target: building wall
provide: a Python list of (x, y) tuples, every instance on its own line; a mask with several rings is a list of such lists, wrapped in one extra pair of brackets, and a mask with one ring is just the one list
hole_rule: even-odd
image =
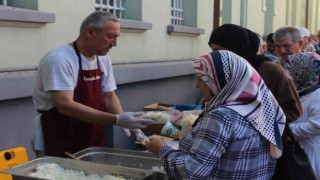
[[(115, 76), (118, 87), (117, 93), (121, 101), (125, 111), (139, 111), (146, 105), (158, 102), (175, 104), (184, 103), (197, 103), (201, 97), (200, 93), (194, 86), (194, 77), (191, 64), (191, 60), (210, 51), (207, 44), (213, 25), (213, 0), (197, 0), (196, 27), (205, 30), (204, 34), (176, 33), (167, 33), (167, 26), (170, 22), (171, 0), (146, 0), (141, 2), (141, 21), (153, 24), (151, 29), (142, 30), (122, 28), (117, 47), (112, 49), (110, 53), (113, 62)], [(32, 97), (33, 84), (37, 66), (41, 58), (48, 50), (63, 44), (71, 42), (77, 38), (80, 24), (84, 17), (94, 10), (94, 1), (62, 0), (49, 1), (45, 0), (38, 0), (38, 11), (47, 12), (55, 14), (55, 21), (47, 23), (0, 20), (0, 50), (1, 54), (0, 63), (0, 150), (16, 146), (23, 146), (27, 148), (30, 159), (35, 158), (29, 143), (32, 120), (36, 112), (33, 108)], [(276, 0), (241, 0), (237, 1), (222, 0), (222, 23), (232, 23), (244, 26), (260, 34), (265, 35), (284, 25), (302, 25), (301, 13), (303, 12), (301, 2), (297, 0), (280, 1)], [(319, 28), (319, 0), (310, 0), (309, 28), (314, 34)], [(120, 136), (122, 141), (107, 136), (111, 146), (122, 148), (133, 148), (133, 143), (121, 134), (118, 127), (107, 131)], [(264, 3), (268, 6), (266, 10), (263, 9)], [(1, 12), (2, 5), (0, 8), (0, 17), (4, 16)]]
[(281, 1), (275, 0), (242, 0), (238, 1), (226, 0), (222, 1), (222, 24), (231, 23), (243, 26), (252, 30), (262, 35), (266, 35), (277, 30), (279, 28), (285, 26), (305, 26), (306, 11), (307, 6), (309, 10), (308, 17), (308, 28), (311, 33), (315, 34), (320, 28), (319, 16), (320, 16), (320, 0), (309, 0), (309, 7), (307, 5), (306, 0), (285, 0)]
[[(160, 1), (154, 0), (142, 1), (142, 21), (152, 23), (152, 30), (136, 30), (121, 28), (121, 35), (118, 42), (118, 47), (112, 49), (110, 55), (113, 62), (115, 77), (118, 88), (117, 93), (125, 111), (141, 111), (147, 105), (158, 102), (176, 104), (194, 104), (199, 102), (201, 95), (194, 85), (194, 75), (191, 60), (209, 51), (207, 43), (212, 25), (212, 2), (208, 0), (202, 0), (198, 5), (197, 20), (202, 19), (196, 26), (205, 30), (205, 34), (200, 35), (190, 34), (167, 34), (167, 26), (170, 22), (170, 13), (171, 0)], [(83, 1), (71, 0), (67, 1), (59, 0), (54, 1), (38, 0), (38, 11), (54, 13), (56, 20), (52, 23), (46, 23), (0, 20), (0, 49), (2, 56), (0, 60), (0, 119), (1, 123), (0, 130), (0, 150), (21, 146), (26, 147), (30, 159), (36, 158), (30, 146), (30, 133), (33, 119), (36, 113), (33, 107), (32, 96), (33, 85), (37, 66), (41, 58), (48, 50), (63, 44), (71, 42), (77, 38), (81, 21), (90, 13), (94, 11), (94, 1)], [(118, 128), (107, 128), (107, 144), (112, 147), (125, 148), (134, 148), (133, 142), (123, 135)], [(117, 139), (111, 138), (110, 133), (116, 135)]]

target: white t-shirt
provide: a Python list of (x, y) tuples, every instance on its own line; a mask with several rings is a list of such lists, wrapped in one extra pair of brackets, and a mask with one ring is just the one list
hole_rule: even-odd
[(302, 97), (301, 99), (303, 110), (303, 115), (295, 121), (290, 124), (289, 126), (296, 140), (300, 142), (309, 158), (311, 165), (313, 168), (316, 175), (317, 179), (320, 179), (320, 155), (319, 151), (320, 147), (320, 105), (319, 107), (320, 101), (320, 89), (318, 89), (313, 92)]
[[(40, 62), (36, 78), (35, 86), (34, 90), (33, 99), (35, 106), (36, 110), (47, 110), (51, 109), (55, 107), (48, 91), (53, 90), (74, 90), (77, 84), (78, 75), (79, 69), (79, 63), (78, 58), (73, 47), (69, 45), (64, 45), (50, 51), (44, 56)], [(115, 83), (111, 61), (108, 56), (99, 56), (99, 61), (100, 69), (104, 72), (104, 76), (102, 78), (102, 84), (101, 84), (103, 93), (113, 91), (117, 88)], [(82, 64), (83, 70), (88, 70), (97, 69), (97, 58), (93, 61), (88, 61), (86, 57), (81, 54)]]
[[(41, 60), (38, 69), (34, 90), (33, 99), (35, 106), (36, 110), (49, 110), (55, 107), (55, 106), (49, 92), (47, 91), (54, 90), (74, 90), (77, 84), (79, 68), (79, 61), (77, 56), (73, 47), (69, 45), (63, 45), (59, 47), (48, 52)], [(101, 71), (105, 73), (102, 78), (102, 84), (101, 84), (103, 93), (114, 91), (117, 87), (114, 78), (112, 66), (110, 58), (107, 56), (99, 56), (99, 63)], [(31, 134), (31, 138), (34, 144), (34, 148), (40, 151), (44, 151), (44, 143), (41, 122), (41, 116), (39, 113), (35, 118), (33, 122), (33, 128)], [(81, 54), (82, 64), (83, 70), (90, 70), (98, 68), (97, 63), (97, 57), (92, 61), (88, 61), (86, 57)]]

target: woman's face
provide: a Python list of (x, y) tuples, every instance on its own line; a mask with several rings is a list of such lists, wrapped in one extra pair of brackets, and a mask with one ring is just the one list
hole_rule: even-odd
[(212, 99), (213, 97), (213, 96), (209, 87), (200, 77), (197, 73), (196, 75), (196, 87), (200, 89), (202, 92), (205, 100), (208, 101)]
[(227, 50), (225, 48), (216, 44), (212, 43), (211, 42), (210, 46), (212, 50), (212, 52), (219, 50)]

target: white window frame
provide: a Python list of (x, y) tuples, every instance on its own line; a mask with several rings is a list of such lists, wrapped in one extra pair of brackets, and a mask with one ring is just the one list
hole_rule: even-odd
[(182, 4), (182, 0), (171, 0), (171, 24), (174, 25), (181, 25), (183, 24), (183, 20), (182, 16), (183, 12)]
[[(123, 13), (125, 9), (123, 6), (123, 0), (95, 0), (95, 7), (96, 11), (106, 11), (111, 12), (119, 18), (121, 19), (123, 17)], [(113, 2), (113, 5), (111, 5), (111, 2)], [(99, 3), (96, 2), (98, 1)]]

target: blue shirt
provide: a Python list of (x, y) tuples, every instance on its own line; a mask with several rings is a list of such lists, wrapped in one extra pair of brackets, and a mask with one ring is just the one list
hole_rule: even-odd
[(164, 164), (164, 168), (168, 175), (177, 179), (238, 179), (270, 179), (274, 171), (276, 161), (271, 159), (269, 152), (269, 142), (255, 130), (247, 120), (235, 111), (225, 108), (219, 108), (205, 114), (186, 136), (182, 139), (179, 146), (179, 150), (174, 150), (168, 146), (161, 147), (160, 156)]

